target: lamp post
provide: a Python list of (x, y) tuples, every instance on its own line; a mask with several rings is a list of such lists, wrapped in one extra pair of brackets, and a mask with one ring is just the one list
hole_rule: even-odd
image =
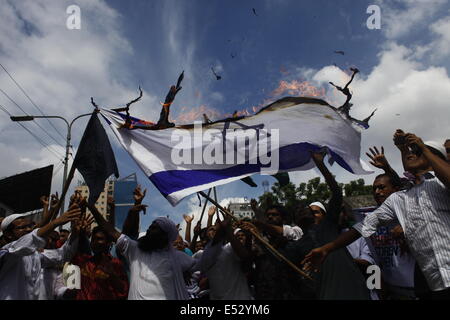
[[(87, 113), (78, 116), (73, 119), (70, 123), (63, 117), (59, 116), (33, 116), (29, 115), (25, 116), (11, 116), (10, 119), (15, 122), (32, 121), (38, 118), (57, 118), (62, 120), (66, 123), (67, 127), (66, 146), (66, 151), (64, 161), (64, 170), (62, 188), (63, 190), (67, 179), (68, 161), (70, 151), (71, 131), (72, 126), (75, 121), (76, 120), (82, 117), (91, 115), (93, 113)], [(62, 204), (60, 210), (60, 214), (64, 213), (65, 199), (62, 199)]]

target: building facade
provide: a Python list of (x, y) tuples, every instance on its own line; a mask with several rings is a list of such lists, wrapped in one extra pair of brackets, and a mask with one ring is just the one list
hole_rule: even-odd
[(250, 203), (243, 202), (241, 203), (230, 203), (229, 206), (229, 211), (231, 211), (236, 218), (240, 220), (245, 219), (253, 219), (254, 215), (254, 213), (251, 207)]

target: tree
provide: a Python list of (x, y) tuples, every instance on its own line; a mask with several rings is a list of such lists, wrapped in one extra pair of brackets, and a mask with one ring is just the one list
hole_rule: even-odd
[(357, 180), (351, 181), (347, 184), (344, 185), (345, 196), (349, 197), (349, 196), (370, 195), (372, 194), (372, 186), (366, 186), (363, 179), (359, 179)]
[[(265, 211), (271, 205), (283, 205), (290, 214), (292, 219), (294, 214), (298, 209), (306, 206), (313, 202), (319, 201), (325, 204), (328, 202), (331, 196), (331, 191), (326, 183), (321, 181), (321, 177), (317, 177), (309, 180), (307, 183), (303, 182), (297, 187), (291, 182), (282, 186), (277, 182), (272, 185), (271, 192), (267, 192), (259, 197), (259, 205), (262, 211)], [(364, 179), (359, 179), (357, 180), (351, 181), (347, 184), (338, 184), (344, 192), (345, 196), (370, 195), (372, 194), (372, 187), (364, 185)]]

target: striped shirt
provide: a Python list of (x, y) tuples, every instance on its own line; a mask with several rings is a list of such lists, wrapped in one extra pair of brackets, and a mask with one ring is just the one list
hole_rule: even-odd
[(420, 184), (414, 185), (407, 190), (403, 190), (390, 195), (380, 207), (362, 221), (353, 226), (364, 238), (372, 235), (380, 225), (386, 225), (397, 219), (403, 228), (407, 242), (411, 251), (422, 271), (432, 291), (439, 291), (450, 287), (450, 190), (440, 181), (436, 177), (428, 179), (423, 178)]

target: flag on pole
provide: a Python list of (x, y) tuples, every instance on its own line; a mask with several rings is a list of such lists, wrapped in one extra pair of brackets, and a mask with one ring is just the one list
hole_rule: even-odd
[(360, 159), (361, 126), (340, 114), (337, 109), (319, 99), (300, 97), (288, 97), (279, 100), (262, 109), (253, 116), (230, 118), (210, 123), (196, 123), (189, 125), (181, 125), (162, 130), (145, 130), (141, 129), (129, 130), (121, 127), (125, 120), (126, 115), (102, 108), (100, 113), (104, 116), (122, 146), (126, 150), (161, 193), (172, 205), (176, 205), (183, 198), (196, 192), (244, 178), (257, 173), (268, 174), (311, 169), (315, 167), (310, 153), (325, 149), (337, 164), (353, 174), (372, 174)]
[(93, 206), (104, 189), (105, 180), (112, 174), (119, 178), (119, 174), (114, 154), (106, 133), (97, 115), (97, 112), (94, 111), (89, 121), (85, 130), (76, 154), (73, 165), (82, 175), (89, 189), (89, 196), (88, 203)]

